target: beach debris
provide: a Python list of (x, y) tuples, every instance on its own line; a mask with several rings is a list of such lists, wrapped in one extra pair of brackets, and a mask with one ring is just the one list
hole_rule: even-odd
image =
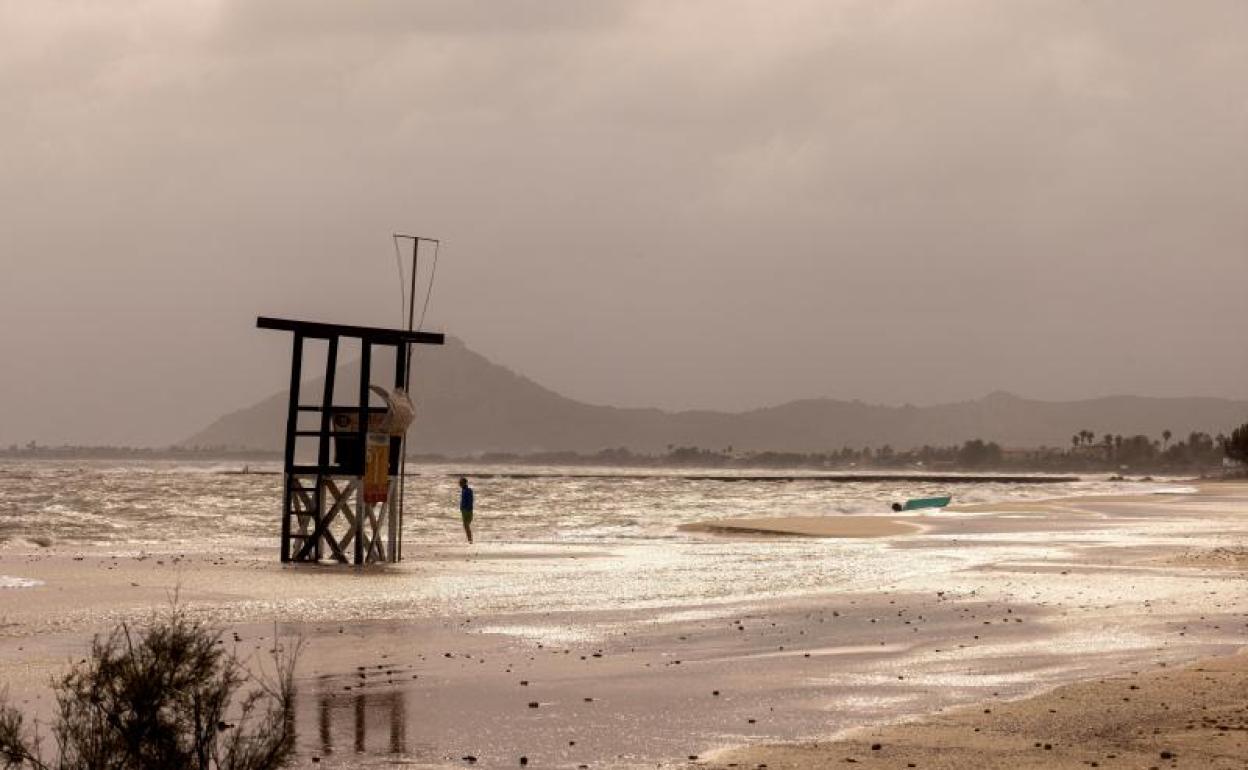
[(528, 703), (528, 708), (532, 709), (536, 709), (540, 707), (540, 703), (536, 701), (532, 701)]
[(466, 755), (462, 757), (462, 761), (469, 764), (474, 764), (478, 761), (476, 756), (472, 755)]
[(527, 766), (528, 762), (527, 756), (522, 755), (519, 759), (519, 764), (522, 766)]

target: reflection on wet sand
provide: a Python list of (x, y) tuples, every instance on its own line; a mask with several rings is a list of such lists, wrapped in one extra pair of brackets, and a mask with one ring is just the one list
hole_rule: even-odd
[[(364, 689), (366, 685), (343, 685), (340, 677), (321, 677), (315, 698), (320, 752), (328, 755), (333, 754), (336, 749), (350, 745), (356, 754), (404, 754), (408, 751), (407, 738), (407, 691), (396, 687), (385, 687), (374, 690)], [(377, 736), (388, 735), (388, 743), (377, 745)], [(368, 739), (370, 725), (374, 736), (374, 745), (370, 745)], [(359, 678), (365, 678), (362, 671)]]

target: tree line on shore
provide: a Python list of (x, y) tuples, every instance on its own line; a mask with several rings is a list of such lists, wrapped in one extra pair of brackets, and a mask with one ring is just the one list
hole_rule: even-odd
[[(925, 446), (900, 451), (886, 444), (879, 447), (846, 447), (828, 452), (736, 451), (732, 446), (717, 450), (694, 446), (669, 446), (664, 454), (641, 454), (621, 447), (586, 454), (571, 452), (485, 453), (471, 459), (484, 463), (587, 464), (661, 466), (815, 468), (838, 470), (871, 468), (890, 469), (915, 468), (948, 469), (960, 468), (995, 469), (1138, 471), (1199, 471), (1222, 467), (1226, 458), (1248, 463), (1248, 423), (1229, 436), (1192, 432), (1187, 438), (1173, 441), (1169, 430), (1158, 441), (1143, 435), (1126, 436), (1106, 434), (1099, 439), (1092, 431), (1081, 431), (1070, 448), (1005, 449), (995, 442), (974, 438), (957, 445)], [(423, 454), (420, 459), (431, 461), (451, 459)]]
[[(974, 438), (960, 444), (897, 449), (889, 445), (849, 447), (821, 452), (765, 451), (669, 445), (663, 453), (644, 453), (620, 446), (587, 453), (571, 451), (485, 452), (462, 458), (435, 454), (412, 454), (411, 460), (427, 462), (464, 461), (486, 464), (512, 464), (725, 467), (818, 468), (831, 470), (920, 468), (943, 469), (953, 468), (1070, 471), (1196, 472), (1223, 467), (1226, 460), (1248, 465), (1248, 422), (1227, 434), (1210, 435), (1196, 430), (1181, 438), (1165, 429), (1158, 439), (1144, 435), (1098, 434), (1085, 428), (1073, 434), (1069, 446), (1009, 450), (995, 442)], [(281, 457), (279, 452), (211, 447), (142, 448), (99, 446), (42, 446), (32, 442), (0, 449), (0, 457), (135, 459), (221, 459), (243, 461), (273, 460)]]

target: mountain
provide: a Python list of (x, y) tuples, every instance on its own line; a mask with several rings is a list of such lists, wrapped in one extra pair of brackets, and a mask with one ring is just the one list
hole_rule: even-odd
[[(1160, 435), (1167, 428), (1180, 438), (1195, 430), (1217, 435), (1248, 420), (1248, 402), (1209, 398), (1159, 398), (1116, 396), (1069, 402), (1038, 401), (998, 392), (977, 400), (926, 407), (874, 405), (828, 399), (808, 399), (740, 413), (623, 408), (593, 405), (566, 398), (468, 349), (462, 342), (451, 337), (443, 348), (422, 348), (415, 354), (413, 384), (418, 416), (409, 436), (411, 452), (461, 455), (488, 451), (527, 452), (559, 450), (590, 452), (614, 446), (645, 452), (663, 451), (668, 445), (807, 452), (887, 444), (899, 449), (925, 445), (950, 445), (972, 438), (995, 441), (1006, 447), (1069, 446), (1071, 435), (1085, 429), (1097, 433)], [(181, 442), (180, 446), (280, 450), (283, 441), (287, 398), (284, 389), (252, 406), (224, 415), (202, 431)], [(342, 365), (336, 377), (346, 393), (358, 381), (358, 364)], [(320, 394), (323, 380), (305, 381), (304, 392)], [(373, 376), (376, 382), (388, 382), (384, 369)]]

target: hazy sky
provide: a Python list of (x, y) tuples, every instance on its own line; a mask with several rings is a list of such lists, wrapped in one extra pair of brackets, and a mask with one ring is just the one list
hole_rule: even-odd
[(1054, 400), (1117, 393), (1248, 397), (1248, 1), (1140, 1), (583, 2), (258, 0), (107, 3), (0, 0), (0, 441), (166, 443), (185, 437), (213, 417), (285, 386), (288, 336), (253, 329), (256, 314), (397, 326), (400, 306), (390, 232), (415, 231), (445, 240), (427, 327), (447, 329), (482, 353), (568, 395), (598, 403), (741, 409), (810, 395), (922, 404), (978, 397), (996, 388)]

